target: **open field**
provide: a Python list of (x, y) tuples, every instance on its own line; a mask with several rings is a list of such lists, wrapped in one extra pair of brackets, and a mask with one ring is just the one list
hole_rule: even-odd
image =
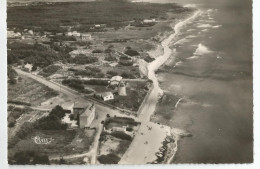
[(58, 93), (32, 79), (22, 75), (18, 75), (23, 79), (17, 81), (17, 83), (13, 85), (8, 85), (8, 100), (12, 100), (19, 101), (27, 103), (29, 103), (34, 106), (38, 105), (42, 102), (58, 95)]
[[(29, 134), (26, 138), (18, 142), (13, 148), (9, 150), (10, 155), (18, 151), (37, 151), (38, 153), (45, 154), (49, 156), (55, 156), (73, 154), (80, 153), (88, 151), (89, 148), (93, 141), (95, 130), (83, 130), (77, 129), (79, 130), (33, 130), (33, 132)], [(48, 144), (37, 144), (33, 138), (37, 137), (35, 136), (39, 136), (41, 138), (52, 138), (53, 140)]]
[[(76, 134), (77, 133), (73, 130), (68, 131), (64, 130), (54, 131), (56, 130), (34, 130), (33, 132), (29, 134), (26, 138), (17, 143), (14, 148), (10, 149), (9, 150), (10, 155), (18, 151), (36, 151), (40, 153), (51, 155), (58, 155), (56, 154), (63, 155), (61, 154), (71, 153), (72, 147), (70, 145), (74, 138)], [(54, 139), (53, 141), (48, 144), (39, 144), (35, 143), (34, 139), (37, 135), (38, 136), (42, 138), (50, 138)]]
[(107, 24), (112, 27), (117, 27), (125, 25), (128, 25), (128, 22), (136, 18), (140, 19), (153, 18), (165, 18), (169, 10), (173, 10), (178, 13), (188, 10), (189, 9), (181, 7), (174, 4), (161, 4), (139, 3), (132, 3), (125, 1), (105, 1), (83, 2), (73, 2), (59, 3), (45, 4), (30, 6), (22, 6), (8, 7), (7, 12), (7, 20), (9, 28), (14, 27), (22, 29), (27, 28), (31, 28), (42, 27), (39, 29), (46, 30), (58, 30), (60, 25), (70, 25), (72, 26), (79, 25), (77, 29), (82, 29), (87, 26), (91, 24), (97, 23), (103, 23)]

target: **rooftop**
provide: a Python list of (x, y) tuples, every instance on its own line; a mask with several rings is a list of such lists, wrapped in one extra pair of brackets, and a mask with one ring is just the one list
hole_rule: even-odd
[(82, 108), (82, 109), (86, 108), (91, 104), (87, 102), (76, 102), (74, 106), (74, 108)]
[(120, 76), (113, 76), (111, 79), (111, 81), (121, 81), (122, 79), (122, 77)]
[(89, 116), (91, 114), (92, 110), (93, 106), (94, 108), (94, 103), (90, 104), (89, 104), (81, 115), (82, 116)]
[(99, 94), (103, 97), (109, 96), (114, 94), (111, 92), (104, 92)]

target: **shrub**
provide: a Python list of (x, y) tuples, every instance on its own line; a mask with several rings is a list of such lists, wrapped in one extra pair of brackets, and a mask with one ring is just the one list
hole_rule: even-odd
[(16, 122), (15, 121), (15, 120), (8, 122), (8, 127), (10, 128), (14, 127)]
[(107, 74), (113, 76), (119, 75), (118, 74), (118, 72), (114, 71), (107, 71)]
[(11, 85), (13, 85), (17, 83), (17, 80), (13, 78), (12, 78), (8, 80), (8, 83)]
[(101, 71), (101, 69), (97, 67), (90, 67), (88, 66), (84, 68), (87, 70), (93, 72), (100, 73)]
[(98, 61), (98, 58), (90, 56), (80, 55), (76, 56), (77, 57), (67, 59), (67, 61), (70, 63), (79, 64), (83, 65), (81, 64), (88, 64), (93, 63)]
[(103, 51), (99, 49), (96, 49), (91, 52), (93, 53), (102, 53)]
[(45, 77), (47, 77), (53, 74), (62, 68), (60, 67), (62, 66), (55, 65), (51, 65), (47, 67), (42, 70), (39, 74)]
[(12, 104), (23, 105), (27, 106), (31, 106), (31, 103), (24, 102), (20, 101), (12, 100), (8, 100), (8, 103)]
[(136, 56), (140, 55), (138, 52), (132, 49), (127, 49), (124, 53), (130, 56)]
[(84, 84), (91, 85), (102, 85), (107, 86), (108, 85), (108, 81), (106, 80), (90, 79), (92, 80), (86, 80), (85, 79)]
[(65, 110), (60, 106), (55, 106), (57, 107), (53, 108), (49, 115), (38, 120), (34, 125), (34, 126), (36, 129), (47, 130), (66, 130), (68, 126), (67, 124), (63, 124), (61, 121), (61, 120), (65, 115), (67, 111)]
[(126, 131), (132, 132), (133, 130), (133, 128), (128, 127), (127, 126)]
[(112, 132), (111, 135), (115, 137), (120, 139), (127, 140), (131, 141), (132, 139), (132, 137), (128, 135), (123, 132), (119, 131), (114, 131), (116, 132)]
[(117, 61), (117, 58), (113, 56), (106, 56), (104, 60), (109, 61)]
[(78, 79), (64, 79), (62, 82), (62, 84), (66, 85), (74, 89), (79, 91), (84, 90), (84, 86), (82, 81)]
[(131, 79), (135, 78), (134, 74), (133, 74), (129, 72), (123, 72), (121, 75), (122, 77), (127, 79)]
[(127, 66), (132, 66), (133, 64), (134, 63), (130, 60), (120, 60), (119, 63), (120, 65)]
[(119, 164), (117, 163), (121, 160), (120, 159), (116, 154), (110, 153), (111, 154), (103, 155), (102, 155), (98, 157), (98, 161), (102, 164)]
[(145, 61), (149, 63), (155, 60), (156, 59), (149, 57), (151, 56), (146, 56), (144, 59)]
[(33, 151), (24, 151), (20, 152), (16, 152), (14, 156), (13, 155), (13, 160), (11, 160), (15, 162), (11, 163), (12, 164), (24, 165), (28, 164), (32, 165), (37, 164), (49, 164), (49, 159), (47, 155), (42, 155), (37, 153)]

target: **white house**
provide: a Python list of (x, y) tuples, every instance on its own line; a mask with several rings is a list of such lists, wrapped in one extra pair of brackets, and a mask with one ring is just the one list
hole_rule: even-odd
[(66, 102), (68, 103), (64, 103), (60, 106), (65, 110), (67, 110), (71, 111), (72, 115), (73, 114), (74, 102)]
[(114, 98), (114, 96), (112, 92), (102, 92), (104, 93), (100, 93), (101, 98), (105, 101), (109, 100), (113, 100)]
[(143, 23), (152, 23), (156, 21), (155, 19), (145, 19), (144, 18)]
[(33, 65), (28, 63), (25, 65), (24, 64), (24, 68), (28, 69), (29, 72), (31, 72)]
[(121, 83), (122, 77), (120, 76), (113, 76), (110, 81), (110, 85), (119, 85), (120, 81)]
[(73, 31), (72, 34), (72, 36), (79, 37), (82, 35), (76, 31)]
[(84, 40), (92, 40), (91, 34), (86, 33), (82, 33), (84, 34), (81, 34), (81, 39)]
[(93, 104), (89, 104), (86, 108), (84, 112), (83, 113), (79, 115), (79, 127), (81, 128), (90, 127), (91, 124), (95, 118), (96, 114), (95, 109), (95, 105)]

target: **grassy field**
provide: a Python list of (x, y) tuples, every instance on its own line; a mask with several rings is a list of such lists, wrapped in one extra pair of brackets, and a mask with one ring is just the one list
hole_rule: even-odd
[(17, 81), (17, 83), (13, 85), (8, 85), (8, 100), (12, 100), (24, 102), (29, 103), (34, 106), (38, 105), (42, 102), (58, 95), (58, 93), (49, 88), (48, 87), (41, 84), (32, 79), (25, 76), (19, 75), (22, 79)]
[[(31, 133), (24, 139), (20, 141), (11, 149), (9, 149), (9, 156), (12, 156), (15, 152), (24, 151), (36, 151), (41, 154), (45, 154), (51, 157), (52, 156), (75, 154), (84, 152), (88, 151), (91, 144), (92, 144), (95, 132), (95, 130), (86, 130), (86, 131), (79, 129), (75, 130), (35, 130)], [(36, 144), (33, 138), (35, 137), (38, 136), (41, 138), (51, 138), (54, 140), (47, 144)]]
[[(66, 130), (58, 130), (60, 131), (52, 130), (35, 130), (24, 139), (17, 143), (14, 148), (13, 148), (8, 152), (11, 154), (18, 151), (36, 151), (43, 154), (54, 155), (60, 155), (65, 154), (71, 151), (67, 151), (72, 149), (70, 145), (76, 134), (77, 133), (73, 130), (68, 131)], [(36, 137), (34, 136), (39, 136), (42, 138), (53, 138), (54, 140), (49, 144), (36, 144), (32, 138)]]
[(40, 27), (44, 30), (58, 30), (60, 25), (81, 25), (77, 29), (86, 27), (91, 24), (105, 23), (112, 27), (116, 27), (126, 25), (128, 25), (128, 21), (135, 19), (164, 18), (166, 17), (168, 11), (173, 10), (177, 13), (180, 13), (188, 9), (175, 5), (177, 4), (163, 4), (141, 3), (131, 3), (126, 1), (106, 0), (101, 1), (85, 2), (73, 2), (59, 3), (45, 4), (30, 6), (22, 6), (8, 7), (7, 12), (7, 24), (9, 28), (14, 27), (19, 29)]

